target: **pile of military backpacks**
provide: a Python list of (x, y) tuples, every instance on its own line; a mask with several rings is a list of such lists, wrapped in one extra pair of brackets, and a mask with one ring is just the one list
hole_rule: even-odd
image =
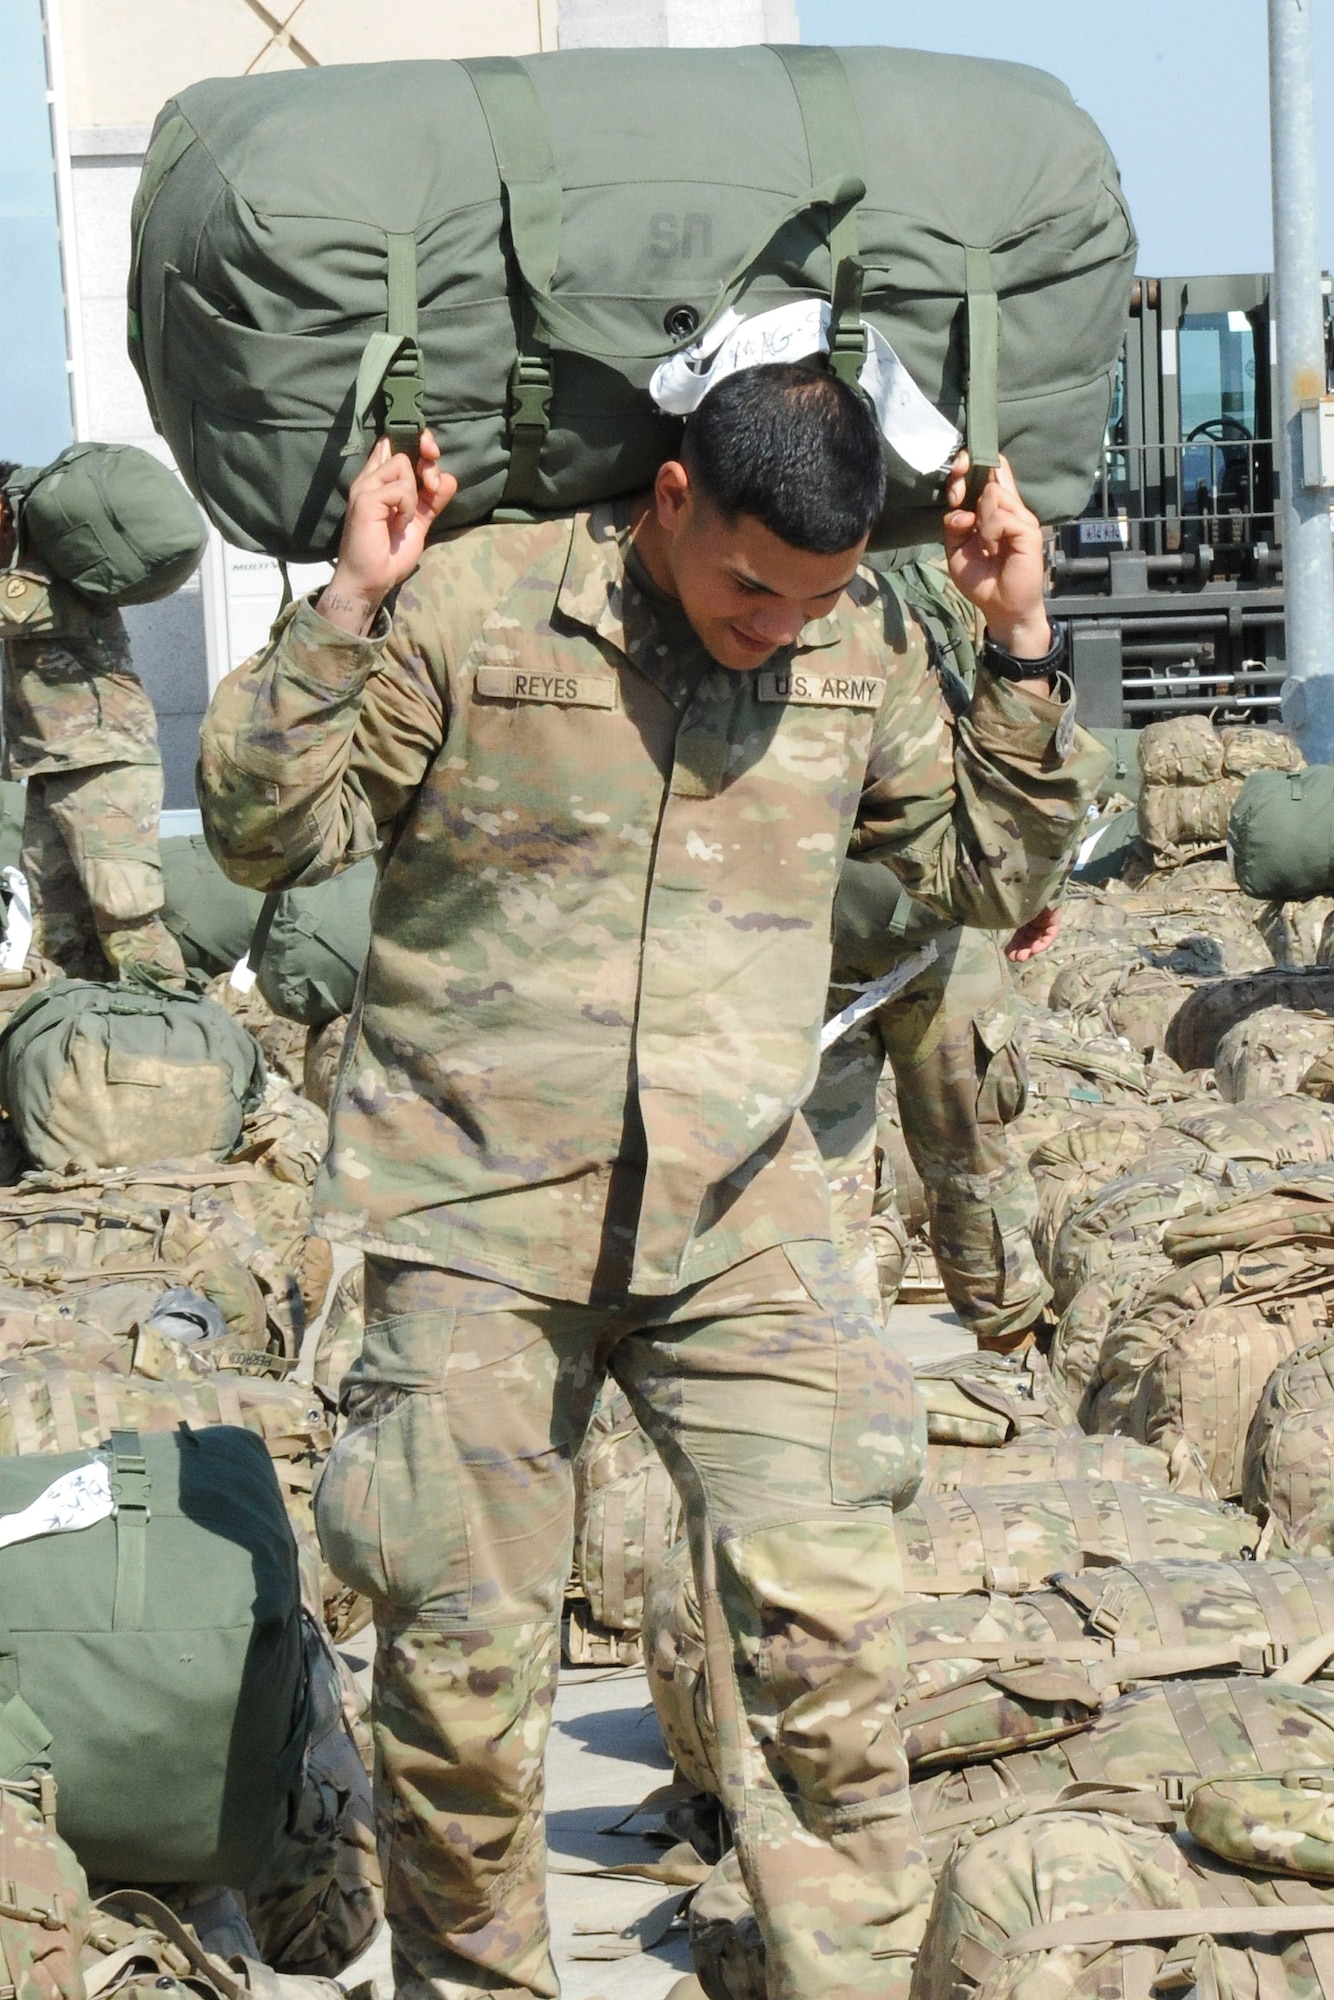
[(0, 1947), (9, 1986), (79, 1999), (152, 1983), (222, 2000), (338, 1997), (335, 1981), (369, 1944), (383, 1916), (360, 1691), (344, 1652), (371, 1612), (323, 1568), (313, 1526), (312, 1489), (338, 1429), (337, 1378), (360, 1344), (359, 1268), (336, 1272), (332, 1247), (311, 1230), (311, 1185), (327, 1144), (327, 1109), (300, 1094), (307, 1027), (277, 1018), (256, 992), (170, 993), (60, 979), (36, 963), (0, 992), (0, 1642), (4, 1670), (0, 1709)]
[[(1246, 1509), (1215, 1498), (1201, 1456), (1179, 1437), (1169, 1450), (1120, 1433), (1087, 1435), (1040, 1357), (977, 1356), (918, 1372), (930, 1438), (923, 1488), (895, 1522), (907, 1599), (895, 1618), (907, 1663), (894, 1705), (936, 1894), (913, 1989), (915, 2000), (951, 2000), (958, 1994), (1150, 1994), (1195, 1988), (1220, 1997), (1327, 1993), (1334, 1879), (1334, 1559), (1317, 1521), (1329, 1483), (1304, 1490), (1315, 1410), (1334, 1411), (1334, 1338), (1315, 1342), (1274, 1375), (1250, 1443)], [(651, 1694), (684, 1789), (716, 1794), (717, 1756), (693, 1579), (683, 1544), (652, 1572), (645, 1600), (645, 1639)], [(764, 2000), (763, 1944), (731, 1851), (723, 1853), (692, 1899), (689, 1916), (695, 1966), (711, 2000)]]
[[(1329, 901), (1262, 902), (1240, 890), (1227, 853), (1228, 823), (1250, 774), (1297, 776), (1300, 759), (1276, 731), (1209, 728), (1195, 719), (1148, 729), (1140, 739), (1135, 839), (1124, 844), (1119, 874), (1072, 888), (1056, 950), (1020, 970), (1031, 1097), (1011, 1131), (1033, 1177), (1034, 1246), (1054, 1294), (1049, 1337), (1023, 1355), (973, 1357), (917, 1370), (930, 1436), (923, 1487), (895, 1522), (907, 1598), (898, 1618), (908, 1668), (895, 1706), (937, 1891), (913, 2000), (1203, 1993), (1230, 2000), (1334, 1995), (1334, 971), (1322, 946)], [(649, 1567), (642, 1638), (654, 1704), (683, 1789), (716, 1794), (716, 1752), (689, 1556), (681, 1545)], [(763, 1946), (733, 1854), (725, 1851), (691, 1901), (695, 1965), (711, 2000), (764, 2000)], [(676, 1800), (672, 1824), (709, 1823)]]

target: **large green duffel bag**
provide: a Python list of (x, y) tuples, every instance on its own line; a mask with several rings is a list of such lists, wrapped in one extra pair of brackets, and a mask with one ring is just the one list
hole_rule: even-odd
[(16, 514), (20, 561), (34, 554), (58, 577), (97, 604), (107, 608), (151, 602), (175, 592), (198, 568), (206, 543), (206, 527), (198, 511), (173, 471), (138, 446), (81, 442), (68, 447), (48, 467), (19, 467), (4, 484), (3, 495)]
[(1296, 771), (1260, 770), (1247, 778), (1232, 809), (1227, 836), (1237, 882), (1245, 894), (1272, 902), (1298, 901), (1329, 894), (1334, 888), (1334, 766), (1319, 765)]
[(266, 1067), (257, 1043), (218, 1003), (200, 996), (62, 979), (38, 991), (18, 1008), (0, 1035), (0, 1101), (28, 1158), (46, 1168), (139, 1166), (205, 1154), (224, 1159), (238, 1143), (245, 1114), (257, 1106), (263, 1093)]
[[(279, 897), (261, 952), (258, 986), (269, 1004), (280, 1016), (317, 1028), (350, 1011), (359, 973), (369, 951), (371, 901), (376, 879), (376, 866), (370, 859), (323, 882), (285, 892)], [(264, 896), (230, 882), (212, 858), (203, 835), (169, 838), (161, 847), (165, 901), (163, 916), (180, 943), (187, 964), (212, 976), (228, 971), (249, 952), (264, 906)]]
[[(242, 1888), (261, 1876), (279, 1844), (299, 1778), (308, 1722), (296, 1549), (264, 1441), (243, 1429), (182, 1427), (156, 1435), (115, 1432), (106, 1452), (0, 1458), (0, 1529), (81, 1470), (109, 1487), (117, 1511), (99, 1514), (96, 1487), (81, 1499), (93, 1522), (0, 1546), (0, 1778), (21, 1778), (49, 1764), (59, 1785), (58, 1828), (90, 1875), (123, 1882), (219, 1882)], [(80, 1504), (64, 1487), (65, 1512)]]
[[(1028, 500), (1047, 522), (1079, 514), (1099, 459), (1137, 248), (1113, 160), (1098, 130), (1053, 77), (1015, 65), (878, 47), (579, 50), (529, 58), (334, 66), (196, 83), (167, 104), (156, 122), (135, 205), (129, 295), (129, 346), (153, 415), (191, 488), (232, 543), (303, 561), (333, 553), (349, 481), (381, 424), (406, 442), (426, 416), (461, 487), (445, 521), (459, 527), (506, 506), (563, 509), (646, 487), (680, 433), (647, 394), (653, 370), (734, 307), (749, 319), (800, 298), (834, 299), (834, 362), (855, 377), (866, 353), (858, 299), (944, 424), (918, 402), (914, 428), (892, 423), (890, 540), (935, 540), (950, 428), (958, 422), (979, 465), (1006, 449)], [(959, 134), (986, 135), (985, 171)]]
[(277, 1014), (317, 1029), (350, 1012), (360, 972), (369, 952), (371, 931), (370, 910), (377, 874), (375, 862), (367, 860), (320, 883), (286, 892), (280, 899), (264, 948), (258, 975), (259, 990)]
[(213, 977), (230, 970), (247, 954), (264, 902), (262, 894), (229, 881), (209, 852), (203, 834), (171, 837), (160, 843), (164, 897), (163, 920), (179, 941), (187, 965)]

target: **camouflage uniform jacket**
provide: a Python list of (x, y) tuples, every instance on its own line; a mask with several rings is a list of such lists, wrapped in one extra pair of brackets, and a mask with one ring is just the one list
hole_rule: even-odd
[(265, 890), (318, 877), (380, 850), (372, 944), (320, 1199), (326, 1228), (382, 1255), (468, 1271), (551, 1296), (670, 1295), (776, 1243), (829, 1235), (824, 1170), (798, 1109), (814, 1082), (829, 966), (832, 898), (848, 841), (881, 851), (917, 899), (954, 919), (999, 929), (1040, 908), (1062, 873), (1103, 759), (1057, 702), (1034, 702), (987, 676), (956, 733), (920, 639), (869, 571), (772, 666), (743, 675), (713, 663), (676, 607), (628, 563), (625, 506), (530, 525), (483, 526), (432, 548), (370, 639), (346, 636), (301, 602), (280, 620), (270, 647), (222, 682), (203, 729), (200, 795), (211, 845), (233, 879)]
[(20, 779), (108, 765), (158, 765), (159, 759), (154, 710), (131, 666), (129, 637), (119, 611), (101, 609), (31, 565), (0, 574), (0, 640), (3, 644), (4, 778)]

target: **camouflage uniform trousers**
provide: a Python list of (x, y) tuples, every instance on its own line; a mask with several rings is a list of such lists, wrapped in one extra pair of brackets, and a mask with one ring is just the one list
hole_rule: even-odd
[(131, 664), (128, 635), (119, 614), (94, 615), (52, 593), (53, 619), (78, 628), (8, 637), (3, 647), (4, 775), (27, 782), (21, 865), (29, 884), (34, 924), (33, 947), (72, 976), (99, 980), (139, 965), (159, 980), (184, 985), (185, 967), (179, 945), (160, 917), (164, 901), (158, 838), (163, 779), (154, 708)]
[[(1007, 1140), (1006, 1128), (1024, 1107), (1027, 1080), (1022, 1057), (1011, 1039), (1018, 1014), (999, 938), (993, 933), (955, 928), (937, 936), (937, 959), (857, 1030), (827, 1051), (804, 1114), (824, 1158), (830, 1183), (835, 1239), (868, 1307), (878, 1298), (870, 1224), (877, 1196), (876, 1091), (887, 1057), (894, 1071), (903, 1139), (926, 1193), (930, 1242), (950, 1304), (983, 1347), (1016, 1345), (1041, 1316), (1050, 1293), (1034, 1256), (1030, 1233), (1035, 1208), (1031, 1178)], [(831, 1012), (853, 996), (837, 986), (831, 993)]]
[(180, 946), (160, 916), (164, 899), (158, 837), (164, 778), (160, 767), (126, 764), (81, 769), (28, 778), (20, 865), (29, 885), (34, 921), (33, 949), (57, 963), (70, 976), (98, 980), (139, 967), (163, 982), (185, 985), (185, 968)]
[(316, 1500), (321, 1539), (334, 1572), (376, 1601), (378, 1642), (373, 1710), (378, 1820), (399, 2000), (456, 2000), (485, 1991), (556, 1995), (544, 1895), (543, 1755), (558, 1672), (560, 1612), (574, 1542), (572, 1462), (606, 1373), (617, 1379), (665, 1460), (684, 1502), (703, 1609), (723, 1790), (766, 1948), (772, 2000), (902, 2000), (924, 1926), (931, 1887), (908, 1798), (905, 1753), (891, 1717), (905, 1662), (889, 1618), (903, 1594), (891, 1513), (917, 1486), (924, 1429), (911, 1378), (862, 1311), (830, 1243), (805, 1242), (767, 1251), (674, 1297), (581, 1306), (444, 1270), (366, 1259), (367, 1343), (344, 1388), (350, 1424), (330, 1456)]

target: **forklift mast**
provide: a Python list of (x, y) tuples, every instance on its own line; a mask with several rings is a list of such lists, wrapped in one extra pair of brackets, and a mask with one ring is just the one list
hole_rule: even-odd
[[(1271, 391), (1275, 352), (1267, 274), (1136, 280), (1099, 478), (1083, 517), (1058, 530), (1051, 565), (1052, 609), (1069, 622), (1080, 720), (1096, 728), (1139, 728), (1153, 720), (1193, 712), (1256, 722), (1276, 721), (1285, 669), (1281, 535)], [(1331, 287), (1324, 285), (1328, 350)]]

